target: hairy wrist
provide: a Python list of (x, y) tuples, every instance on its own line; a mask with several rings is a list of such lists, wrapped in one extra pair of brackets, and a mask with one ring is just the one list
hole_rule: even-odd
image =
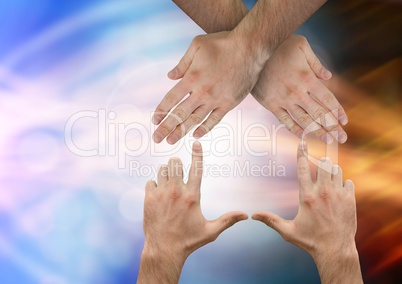
[(314, 260), (317, 260), (318, 262), (327, 261), (335, 261), (343, 259), (350, 259), (356, 257), (358, 257), (358, 254), (356, 246), (354, 242), (348, 245), (338, 248), (332, 247), (331, 249), (330, 247), (317, 248), (315, 249), (310, 253)]
[(172, 253), (168, 253), (145, 243), (143, 251), (141, 256), (141, 260), (139, 274), (137, 284), (158, 283), (176, 284), (179, 280), (182, 268), (186, 259), (179, 255)]
[(143, 250), (142, 255), (151, 260), (163, 262), (163, 261), (167, 261), (177, 263), (184, 263), (188, 255), (185, 253), (184, 249), (178, 248), (174, 248), (176, 247), (172, 245), (166, 246), (162, 246), (155, 243), (154, 242), (146, 241)]
[(321, 280), (322, 284), (331, 283), (363, 283), (360, 268), (359, 257), (357, 249), (354, 243), (336, 250), (332, 250), (330, 249), (326, 251), (325, 250), (317, 251), (311, 254), (316, 264)]

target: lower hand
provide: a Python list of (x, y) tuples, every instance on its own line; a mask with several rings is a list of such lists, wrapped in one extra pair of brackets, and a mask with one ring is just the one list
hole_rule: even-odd
[(173, 260), (177, 258), (183, 262), (192, 252), (208, 243), (212, 242), (226, 229), (238, 222), (247, 219), (248, 215), (243, 212), (231, 212), (224, 215), (215, 220), (211, 221), (205, 219), (201, 211), (200, 204), (200, 190), (202, 175), (202, 148), (199, 142), (193, 143), (193, 150), (192, 163), (187, 184), (183, 182), (183, 170), (181, 161), (177, 158), (170, 158), (168, 165), (161, 166), (158, 175), (158, 185), (153, 181), (149, 181), (146, 186), (146, 192), (144, 206), (144, 220), (143, 225), (146, 240), (144, 250), (153, 254), (158, 254), (163, 255), (165, 259)]
[(348, 253), (355, 250), (355, 236), (357, 227), (356, 216), (356, 204), (354, 192), (354, 186), (351, 180), (347, 180), (343, 183), (342, 169), (338, 166), (332, 166), (331, 162), (328, 158), (324, 158), (319, 161), (318, 165), (316, 182), (313, 182), (307, 157), (307, 149), (303, 141), (299, 144), (297, 165), (299, 185), (299, 197), (300, 203), (298, 213), (294, 220), (285, 220), (273, 213), (264, 211), (253, 214), (252, 218), (261, 221), (278, 232), (286, 241), (298, 246), (306, 251), (315, 258), (324, 255), (329, 255), (338, 254), (344, 251)]

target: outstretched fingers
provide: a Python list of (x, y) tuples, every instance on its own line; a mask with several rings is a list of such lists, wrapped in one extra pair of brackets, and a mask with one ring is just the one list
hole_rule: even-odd
[[(184, 122), (197, 107), (198, 102), (194, 97), (189, 97), (179, 104), (168, 116), (158, 127), (155, 131), (154, 136), (154, 141), (157, 143), (161, 141), (173, 131), (176, 127)], [(168, 143), (173, 144), (177, 142), (179, 138), (172, 134), (169, 138)]]
[(193, 136), (196, 138), (200, 138), (206, 134), (214, 128), (221, 120), (227, 112), (227, 111), (221, 108), (217, 108), (211, 112), (206, 120), (194, 131)]
[(303, 130), (293, 119), (287, 111), (282, 108), (274, 108), (276, 109), (272, 109), (272, 113), (277, 117), (278, 121), (288, 129), (291, 133), (300, 138), (302, 138), (303, 134)]
[(311, 86), (311, 95), (321, 104), (327, 109), (331, 111), (332, 116), (343, 125), (346, 125), (348, 121), (348, 118), (344, 109), (335, 96), (325, 85), (320, 82), (319, 82), (313, 86)]
[[(156, 125), (158, 125), (166, 116), (172, 108), (176, 105), (191, 91), (189, 87), (185, 81), (181, 80), (168, 92), (156, 108), (152, 118), (152, 122)], [(160, 140), (158, 143), (163, 140)]]
[(176, 127), (167, 138), (167, 142), (170, 144), (174, 144), (187, 134), (192, 129), (203, 121), (210, 111), (207, 106), (208, 105), (202, 105), (195, 109), (193, 113), (189, 115), (185, 121), (181, 124)]

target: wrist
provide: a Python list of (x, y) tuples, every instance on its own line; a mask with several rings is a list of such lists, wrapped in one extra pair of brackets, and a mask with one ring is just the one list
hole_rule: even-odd
[(168, 247), (164, 247), (153, 244), (149, 242), (145, 241), (144, 246), (142, 253), (142, 258), (143, 258), (154, 261), (155, 262), (162, 263), (167, 261), (176, 263), (180, 265), (180, 264), (184, 264), (185, 261), (187, 257), (183, 250), (178, 249), (174, 249), (173, 246)]
[(239, 25), (231, 31), (232, 40), (234, 45), (239, 48), (243, 50), (246, 56), (248, 56), (254, 60), (254, 62), (258, 63), (262, 70), (262, 68), (271, 56), (273, 52), (271, 49), (269, 44), (261, 44), (257, 41), (255, 41), (255, 36), (253, 31), (248, 31), (244, 29), (242, 25)]
[(321, 283), (325, 284), (336, 283), (363, 283), (360, 267), (358, 252), (356, 248), (354, 241), (353, 243), (346, 247), (342, 247), (341, 249), (337, 250), (330, 250), (319, 252), (314, 253), (316, 254), (311, 254), (315, 262), (321, 279)]
[(349, 260), (353, 259), (358, 258), (358, 252), (355, 244), (353, 241), (353, 244), (348, 245), (341, 248), (342, 249), (336, 248), (327, 248), (317, 249), (310, 253), (312, 257), (316, 262), (329, 261), (336, 261)]
[(139, 272), (137, 282), (137, 284), (159, 283), (174, 284), (178, 284), (182, 268), (184, 264), (185, 259), (181, 259), (173, 254), (171, 255), (157, 249), (154, 247), (148, 245), (150, 244), (145, 243), (144, 248), (142, 252)]

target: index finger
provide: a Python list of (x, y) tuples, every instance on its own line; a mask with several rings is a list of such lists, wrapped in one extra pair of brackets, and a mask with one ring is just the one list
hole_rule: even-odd
[(202, 147), (200, 142), (197, 141), (193, 143), (192, 152), (192, 164), (190, 170), (188, 184), (193, 187), (195, 187), (198, 191), (201, 185), (201, 184), (203, 169), (203, 160)]
[(301, 190), (312, 188), (312, 181), (311, 177), (310, 168), (307, 157), (308, 153), (307, 146), (306, 142), (303, 139), (299, 144), (298, 148), (297, 157), (297, 169), (300, 192)]

